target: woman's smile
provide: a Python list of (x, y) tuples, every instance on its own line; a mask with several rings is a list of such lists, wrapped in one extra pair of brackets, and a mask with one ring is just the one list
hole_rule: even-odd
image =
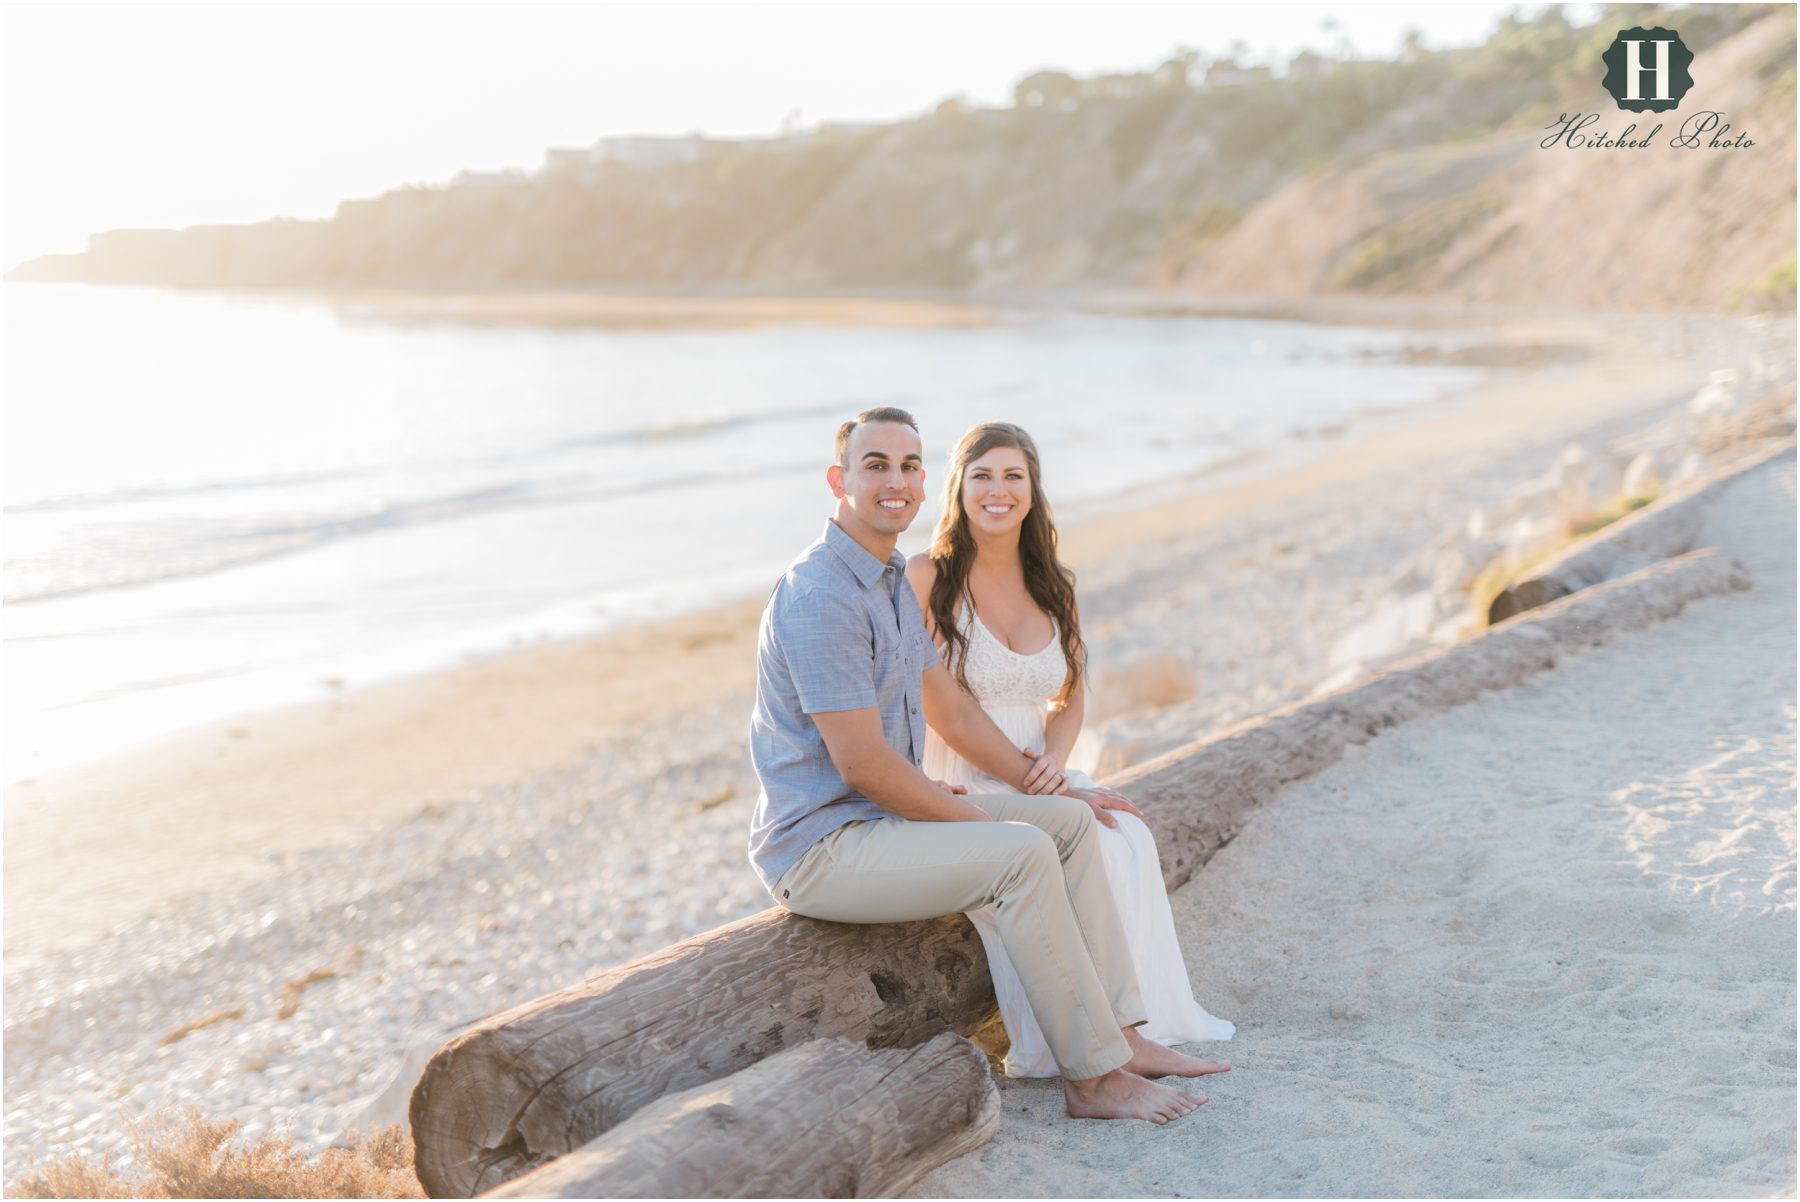
[(998, 534), (1021, 524), (1031, 507), (1032, 498), (1028, 467), (1024, 454), (1015, 447), (997, 447), (966, 466), (963, 487), (963, 506), (972, 524), (978, 529)]

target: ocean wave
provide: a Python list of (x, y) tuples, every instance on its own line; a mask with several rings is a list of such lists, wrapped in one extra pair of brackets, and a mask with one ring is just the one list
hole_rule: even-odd
[(5, 514), (31, 514), (169, 500), (188, 497), (309, 487), (324, 484), (333, 484), (381, 474), (378, 469), (343, 469), (276, 475), (219, 479), (181, 483), (152, 483), (102, 491), (74, 492), (50, 495), (6, 505)]
[(428, 461), (255, 476), (217, 478), (186, 483), (156, 482), (100, 491), (80, 491), (37, 497), (4, 506), (7, 515), (49, 513), (283, 490), (298, 490), (422, 472), (455, 472), (512, 470), (572, 453), (601, 449), (664, 444), (786, 422), (841, 416), (855, 411), (840, 403), (761, 413), (709, 412), (621, 429), (554, 439), (531, 448), (500, 454), (453, 456)]
[[(732, 413), (715, 411), (682, 417), (635, 428), (595, 434), (578, 435), (549, 444), (539, 454), (550, 454), (594, 448), (659, 443), (703, 438), (714, 434), (813, 419), (836, 418), (840, 420), (858, 411), (840, 401), (828, 404), (756, 413)], [(889, 400), (875, 404), (897, 404), (901, 402)], [(873, 407), (866, 403), (859, 408)]]
[[(167, 517), (137, 522), (96, 523), (68, 530), (51, 551), (7, 559), (5, 566), (6, 604), (39, 602), (214, 573), (312, 549), (350, 538), (536, 506), (559, 506), (654, 494), (672, 489), (716, 483), (716, 472), (669, 474), (626, 484), (600, 484), (593, 472), (541, 479), (521, 479), (417, 499), (368, 503), (351, 510), (254, 517)], [(771, 466), (773, 472), (804, 470), (815, 465), (809, 460)]]

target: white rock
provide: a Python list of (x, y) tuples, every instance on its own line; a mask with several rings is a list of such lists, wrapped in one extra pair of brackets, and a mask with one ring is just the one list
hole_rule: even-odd
[(1510, 525), (1505, 533), (1504, 556), (1515, 562), (1520, 562), (1535, 555), (1560, 537), (1561, 524), (1556, 517), (1546, 515), (1533, 518), (1521, 518)]
[(1578, 521), (1605, 505), (1619, 493), (1623, 472), (1609, 452), (1593, 453), (1578, 443), (1571, 443), (1563, 451), (1557, 466), (1557, 497), (1559, 514), (1566, 521)]
[(1670, 490), (1681, 488), (1694, 481), (1701, 479), (1705, 473), (1704, 461), (1698, 453), (1690, 452), (1683, 457), (1669, 473), (1667, 484)]
[(1437, 595), (1431, 588), (1379, 603), (1372, 613), (1354, 626), (1334, 643), (1327, 658), (1333, 668), (1371, 663), (1389, 657), (1428, 635), (1437, 616)]
[(1486, 557), (1476, 559), (1464, 546), (1451, 546), (1439, 551), (1432, 562), (1429, 584), (1432, 591), (1439, 596), (1463, 590), (1479, 570)]
[(1709, 380), (1696, 394), (1689, 404), (1689, 412), (1698, 415), (1709, 416), (1727, 413), (1742, 403), (1743, 394), (1737, 387), (1737, 373), (1729, 368), (1710, 372)]
[(1651, 495), (1660, 489), (1660, 481), (1658, 473), (1658, 456), (1654, 451), (1646, 450), (1636, 455), (1627, 466), (1622, 479), (1620, 491), (1623, 496), (1633, 498)]

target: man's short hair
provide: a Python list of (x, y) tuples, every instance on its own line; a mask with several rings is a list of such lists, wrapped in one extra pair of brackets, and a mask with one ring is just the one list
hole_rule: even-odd
[(854, 429), (861, 425), (879, 422), (888, 422), (908, 425), (918, 434), (918, 425), (911, 414), (899, 408), (890, 406), (880, 406), (863, 411), (841, 425), (837, 431), (835, 444), (836, 460), (842, 466), (849, 466), (845, 461), (849, 441)]

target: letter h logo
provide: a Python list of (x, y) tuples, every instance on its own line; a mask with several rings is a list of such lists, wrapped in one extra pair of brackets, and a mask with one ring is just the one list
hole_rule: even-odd
[[(1646, 42), (1640, 39), (1631, 39), (1622, 42), (1626, 50), (1625, 71), (1627, 83), (1626, 100), (1639, 100), (1644, 99), (1639, 90), (1645, 69), (1641, 62), (1641, 54)], [(1649, 43), (1655, 47), (1655, 65), (1650, 70), (1653, 76), (1655, 87), (1652, 99), (1660, 101), (1670, 100), (1669, 41), (1659, 39)]]
[(1674, 109), (1694, 83), (1688, 69), (1694, 57), (1675, 32), (1658, 27), (1648, 30), (1641, 28), (1620, 31), (1602, 58), (1608, 69), (1602, 83), (1621, 109), (1637, 112), (1651, 111), (1660, 112)]

